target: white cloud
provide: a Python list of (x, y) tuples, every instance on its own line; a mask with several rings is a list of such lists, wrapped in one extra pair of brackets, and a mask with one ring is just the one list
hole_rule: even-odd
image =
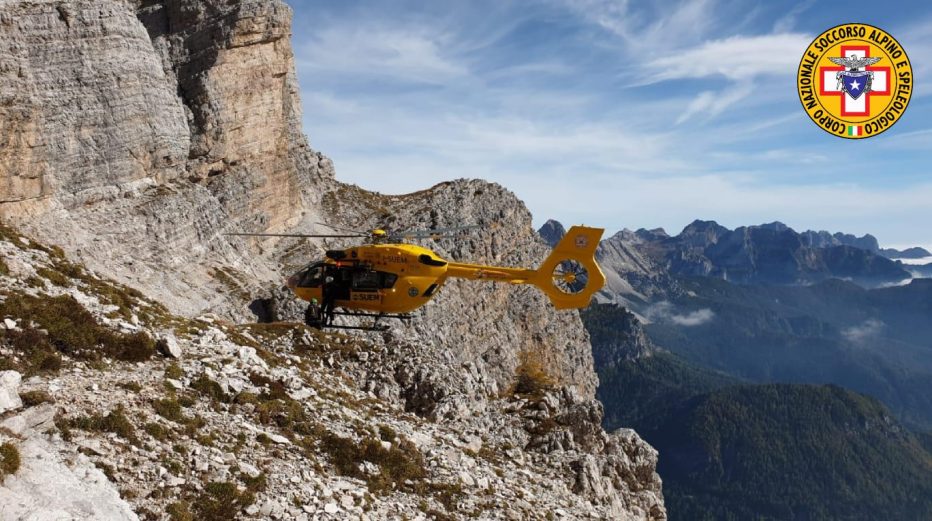
[(789, 32), (795, 27), (797, 19), (800, 15), (815, 4), (815, 0), (807, 0), (797, 4), (782, 16), (776, 20), (773, 26), (773, 32), (778, 33)]
[(638, 53), (677, 48), (700, 41), (713, 26), (715, 10), (715, 0), (687, 0), (673, 4), (667, 3), (662, 5), (626, 0), (565, 0), (561, 2), (584, 19), (621, 38), (630, 52)]
[(641, 71), (630, 87), (639, 87), (671, 81), (710, 79), (720, 78), (728, 82), (723, 88), (712, 90), (704, 90), (695, 95), (677, 120), (678, 124), (700, 114), (714, 117), (758, 91), (768, 82), (788, 80), (794, 75), (801, 55), (811, 40), (810, 36), (794, 33), (779, 33), (762, 35), (736, 36), (720, 39), (709, 39), (688, 47), (669, 47), (631, 65)]
[(885, 325), (882, 321), (875, 319), (868, 319), (862, 324), (850, 327), (842, 330), (842, 335), (851, 342), (860, 343), (877, 336), (883, 331)]
[(932, 53), (932, 18), (926, 18), (917, 21), (894, 33), (897, 39), (901, 43), (911, 60), (914, 76), (914, 97), (925, 96), (932, 92), (932, 64), (928, 58)]
[(422, 26), (412, 27), (391, 27), (379, 25), (344, 25), (326, 27), (315, 33), (313, 39), (303, 45), (299, 52), (298, 66), (307, 68), (323, 70), (330, 74), (342, 73), (360, 76), (377, 76), (412, 82), (441, 83), (467, 74), (469, 69), (465, 65), (446, 55), (444, 48), (450, 36), (438, 31), (429, 31)]
[(709, 322), (714, 319), (715, 314), (711, 309), (705, 308), (683, 314), (676, 313), (675, 306), (668, 301), (662, 301), (650, 306), (645, 312), (645, 316), (650, 322), (667, 321), (683, 327), (695, 327)]
[(932, 145), (932, 129), (924, 129), (909, 132), (893, 133), (889, 135), (882, 135), (878, 142), (879, 146), (890, 149), (905, 150), (913, 150), (928, 151)]
[(697, 115), (705, 113), (710, 116), (716, 116), (739, 101), (750, 95), (753, 91), (753, 85), (748, 81), (742, 81), (721, 92), (711, 91), (705, 91), (696, 96), (675, 123), (680, 124)]
[(649, 61), (644, 66), (648, 73), (644, 80), (645, 84), (678, 79), (692, 79), (719, 76), (735, 81), (748, 80), (763, 76), (783, 76), (790, 77), (794, 75), (801, 57), (812, 38), (801, 34), (788, 33), (756, 36), (736, 36), (724, 39), (707, 41), (698, 47), (677, 51)]

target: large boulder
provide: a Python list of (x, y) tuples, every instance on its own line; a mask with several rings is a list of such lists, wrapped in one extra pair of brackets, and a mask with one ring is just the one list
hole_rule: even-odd
[(19, 396), (18, 391), (21, 380), (21, 375), (15, 371), (4, 371), (0, 373), (0, 414), (22, 407), (23, 403)]

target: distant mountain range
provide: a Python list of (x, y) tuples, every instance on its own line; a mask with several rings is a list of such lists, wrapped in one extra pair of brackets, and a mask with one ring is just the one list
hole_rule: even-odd
[[(912, 277), (901, 264), (882, 256), (876, 239), (869, 235), (860, 238), (842, 234), (830, 235), (826, 232), (811, 232), (798, 233), (780, 222), (728, 229), (712, 221), (697, 220), (686, 227), (679, 235), (669, 236), (661, 230), (639, 230), (633, 233), (637, 251), (671, 274), (679, 276), (699, 276), (719, 278), (741, 284), (806, 285), (833, 278), (847, 279), (868, 287), (897, 283)], [(608, 242), (632, 241), (632, 234), (622, 232), (610, 238)]]
[[(910, 265), (891, 259), (922, 259), (932, 255), (924, 249), (917, 247), (904, 250), (881, 249), (876, 238), (868, 234), (860, 237), (851, 234), (808, 231), (799, 233), (780, 222), (729, 229), (711, 221), (696, 220), (673, 237), (661, 229), (623, 230), (602, 241), (597, 256), (608, 281), (599, 298), (604, 301), (621, 301), (640, 313), (640, 305), (657, 299), (681, 294), (676, 279), (684, 277), (711, 277), (739, 284), (755, 284), (801, 286), (832, 279), (849, 280), (868, 289), (903, 284), (914, 278), (932, 277), (932, 265)], [(553, 246), (566, 232), (561, 223), (550, 219), (540, 230), (540, 235)]]
[[(772, 520), (932, 519), (932, 279), (932, 266), (891, 260), (929, 257), (925, 249), (881, 249), (875, 237), (812, 231), (799, 233), (779, 222), (730, 230), (711, 221), (695, 221), (674, 237), (659, 229), (624, 230), (602, 241), (596, 255), (607, 279), (599, 301), (582, 314), (591, 337), (606, 428), (633, 427), (661, 452), (659, 467), (671, 520), (765, 519)], [(554, 244), (566, 231), (554, 220), (541, 229), (541, 236)]]

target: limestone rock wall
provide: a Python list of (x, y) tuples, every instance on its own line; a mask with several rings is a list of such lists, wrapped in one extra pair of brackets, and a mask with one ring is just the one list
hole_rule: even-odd
[[(79, 256), (90, 267), (147, 290), (179, 311), (191, 314), (210, 309), (244, 319), (249, 313), (233, 285), (246, 292), (280, 279), (280, 274), (261, 252), (244, 250), (223, 236), (223, 232), (281, 230), (303, 219), (321, 220), (315, 213), (323, 185), (332, 183), (332, 164), (309, 147), (300, 127), (301, 112), (290, 41), (290, 9), (281, 1), (211, 2), (172, 0), (135, 2), (67, 0), (1, 3), (0, 10), (0, 167), (0, 215)], [(233, 267), (240, 276), (221, 278), (215, 271), (221, 266)]]
[(167, 84), (158, 55), (153, 53), (149, 36), (125, 3), (113, 1), (81, 1), (8, 2), (0, 8), (0, 53), (4, 57), (0, 66), (0, 173), (0, 196), (5, 214), (24, 212), (51, 198), (70, 209), (92, 202), (114, 189), (142, 181), (164, 182), (181, 174), (188, 154), (189, 134), (183, 107)]

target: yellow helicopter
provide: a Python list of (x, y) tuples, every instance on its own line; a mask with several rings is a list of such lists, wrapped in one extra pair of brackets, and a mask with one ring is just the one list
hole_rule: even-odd
[[(444, 238), (445, 234), (475, 227), (466, 227), (390, 233), (378, 228), (367, 233), (355, 232), (351, 235), (259, 234), (226, 234), (238, 236), (261, 237), (335, 238), (369, 238), (371, 243), (343, 249), (327, 251), (324, 259), (310, 263), (286, 279), (286, 285), (298, 298), (310, 302), (304, 317), (307, 324), (319, 328), (385, 330), (377, 325), (381, 318), (410, 319), (410, 313), (429, 302), (449, 278), (454, 278), (534, 285), (546, 294), (556, 309), (586, 308), (595, 293), (604, 285), (605, 277), (595, 259), (595, 252), (604, 230), (599, 228), (573, 226), (537, 269), (514, 268), (462, 263), (444, 260), (430, 249), (402, 241), (429, 238), (433, 239)], [(375, 317), (374, 325), (368, 327), (334, 325), (334, 315)]]

